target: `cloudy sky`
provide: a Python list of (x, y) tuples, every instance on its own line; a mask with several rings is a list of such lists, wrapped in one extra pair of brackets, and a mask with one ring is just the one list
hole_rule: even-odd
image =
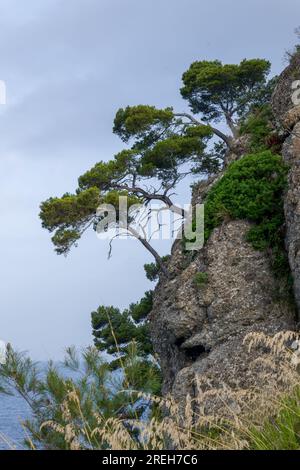
[[(60, 358), (66, 345), (82, 346), (91, 343), (90, 312), (100, 304), (111, 304), (121, 307), (139, 299), (151, 285), (144, 277), (143, 264), (151, 259), (137, 241), (120, 241), (115, 244), (112, 260), (107, 261), (107, 245), (91, 232), (67, 258), (57, 256), (53, 251), (48, 233), (41, 228), (38, 216), (40, 201), (75, 189), (78, 176), (99, 160), (107, 160), (123, 145), (111, 131), (114, 114), (120, 106), (146, 103), (162, 106), (172, 105), (180, 111), (186, 107), (179, 94), (181, 75), (195, 59), (217, 59), (234, 64), (244, 58), (265, 57), (272, 61), (274, 74), (284, 67), (283, 52), (295, 43), (294, 30), (300, 17), (300, 0), (212, 0), (205, 2), (198, 0), (39, 0), (0, 0), (0, 79), (7, 83), (7, 104), (0, 106), (0, 208), (1, 220), (0, 243), (0, 339), (12, 342), (15, 348), (29, 351), (35, 359)], [(164, 254), (169, 248), (168, 242), (159, 245)], [(188, 189), (181, 193), (188, 199)]]

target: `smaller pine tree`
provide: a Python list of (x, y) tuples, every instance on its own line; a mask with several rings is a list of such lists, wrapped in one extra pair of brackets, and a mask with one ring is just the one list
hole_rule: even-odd
[(154, 359), (153, 348), (150, 336), (148, 319), (147, 318), (153, 306), (153, 291), (147, 291), (144, 296), (139, 302), (130, 304), (128, 308), (123, 311), (112, 306), (101, 306), (91, 314), (94, 340), (94, 344), (99, 351), (104, 351), (113, 356), (110, 365), (111, 370), (119, 369), (122, 365), (123, 361), (127, 359), (133, 344), (137, 344), (140, 361), (138, 374), (129, 374), (130, 381), (130, 385), (139, 389), (143, 383), (148, 383), (152, 393), (159, 394), (161, 387), (161, 373), (159, 368)]

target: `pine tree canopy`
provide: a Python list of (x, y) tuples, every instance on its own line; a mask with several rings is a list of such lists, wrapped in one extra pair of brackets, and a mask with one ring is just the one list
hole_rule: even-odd
[[(131, 304), (128, 309), (121, 311), (118, 308), (112, 307), (101, 306), (91, 314), (94, 340), (95, 345), (99, 350), (104, 351), (110, 354), (115, 354), (119, 352), (126, 353), (128, 349), (128, 344), (134, 341), (138, 343), (142, 354), (147, 357), (152, 351), (152, 347), (147, 320), (146, 318), (151, 311), (153, 302), (152, 297), (152, 291), (148, 291), (139, 302)], [(119, 363), (115, 364), (119, 367)]]
[[(219, 60), (194, 62), (183, 75), (182, 97), (187, 100), (194, 115), (184, 112), (175, 112), (172, 106), (162, 109), (147, 105), (130, 106), (118, 110), (114, 120), (113, 131), (128, 146), (110, 159), (96, 163), (92, 168), (79, 177), (77, 189), (74, 194), (66, 194), (60, 198), (53, 197), (42, 203), (40, 215), (43, 227), (54, 233), (52, 240), (58, 254), (67, 253), (89, 227), (95, 227), (101, 218), (97, 214), (97, 208), (102, 204), (110, 204), (116, 211), (115, 226), (121, 227), (118, 211), (118, 196), (128, 196), (128, 208), (142, 202), (145, 208), (152, 201), (157, 201), (165, 209), (170, 210), (184, 218), (186, 214), (185, 210), (173, 203), (171, 196), (174, 189), (179, 182), (188, 175), (193, 174), (208, 175), (216, 173), (224, 163), (226, 151), (234, 149), (234, 140), (240, 136), (240, 126), (253, 106), (264, 104), (269, 97), (275, 82), (266, 80), (270, 69), (270, 62), (260, 59), (243, 60), (240, 64), (222, 64)], [(145, 238), (131, 225), (136, 219), (132, 212), (127, 221), (130, 227), (128, 233), (138, 239), (153, 256), (162, 273), (167, 274), (162, 260), (150, 243), (151, 237)], [(221, 120), (225, 122), (229, 130), (228, 134), (214, 127), (213, 123)], [(194, 116), (200, 113), (200, 120)]]
[(270, 71), (271, 62), (261, 59), (252, 59), (250, 60), (244, 60), (239, 64), (223, 64), (219, 60), (211, 61), (197, 61), (191, 64), (190, 69), (183, 74), (183, 86), (181, 90), (182, 97), (188, 101), (192, 111), (196, 114), (201, 113), (203, 121), (217, 121), (227, 116), (232, 119), (236, 115), (239, 117), (245, 116), (252, 105), (261, 104), (261, 91), (267, 86), (267, 77)]

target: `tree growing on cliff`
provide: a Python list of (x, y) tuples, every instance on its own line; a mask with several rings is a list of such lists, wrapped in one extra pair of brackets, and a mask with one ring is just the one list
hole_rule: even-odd
[[(172, 194), (178, 182), (191, 173), (206, 174), (216, 173), (223, 162), (224, 150), (234, 150), (235, 140), (239, 135), (239, 121), (247, 115), (252, 107), (266, 102), (270, 95), (273, 83), (266, 80), (271, 66), (268, 61), (259, 59), (243, 60), (239, 65), (223, 64), (219, 61), (195, 61), (183, 75), (182, 97), (188, 102), (192, 112), (176, 112), (171, 108), (159, 109), (153, 106), (143, 105), (133, 106), (118, 110), (114, 122), (113, 132), (128, 146), (108, 161), (101, 161), (79, 178), (76, 194), (66, 194), (60, 198), (51, 198), (41, 204), (40, 215), (43, 227), (54, 233), (52, 240), (58, 254), (67, 254), (72, 246), (76, 244), (86, 230), (97, 225), (106, 215), (105, 211), (98, 215), (97, 208), (102, 204), (111, 204), (116, 215), (114, 225), (121, 229), (125, 227), (130, 236), (137, 238), (154, 257), (162, 272), (167, 273), (162, 259), (152, 246), (140, 224), (136, 227), (138, 212), (133, 208), (137, 203), (141, 203), (151, 212), (150, 202), (159, 201), (162, 210), (169, 210), (183, 218), (187, 215), (182, 208), (173, 203)], [(128, 196), (128, 206), (133, 207), (124, 224), (119, 212), (119, 196)], [(215, 126), (221, 121), (228, 125), (228, 134)], [(216, 153), (208, 144), (213, 137), (219, 151)]]
[(140, 362), (138, 370), (132, 369), (131, 375), (127, 378), (134, 383), (136, 388), (140, 389), (146, 382), (152, 393), (157, 394), (160, 392), (161, 379), (161, 372), (154, 359), (153, 350), (153, 346), (150, 337), (148, 318), (153, 306), (153, 295), (152, 291), (148, 291), (139, 302), (131, 304), (128, 309), (121, 311), (117, 308), (110, 306), (101, 306), (91, 314), (94, 340), (94, 344), (99, 351), (104, 351), (113, 356), (113, 360), (109, 363), (112, 370), (121, 368), (123, 363), (128, 359), (133, 344), (137, 344)]
[(139, 302), (130, 304), (130, 307), (121, 312), (120, 309), (111, 306), (109, 307), (101, 305), (98, 309), (91, 314), (94, 342), (95, 346), (101, 351), (105, 351), (110, 354), (115, 354), (117, 353), (122, 355), (127, 352), (127, 345), (134, 340), (141, 344), (145, 356), (149, 355), (152, 351), (152, 347), (149, 336), (148, 325), (146, 319), (152, 308), (153, 304), (153, 295), (152, 291), (147, 291)]
[(295, 28), (294, 32), (296, 36), (297, 40), (297, 42), (293, 48), (285, 51), (285, 61), (286, 59), (287, 63), (290, 63), (294, 56), (300, 52), (300, 26), (299, 26)]
[[(208, 123), (225, 121), (232, 135), (225, 135), (215, 128), (212, 128), (215, 135), (225, 142), (228, 147), (234, 149), (234, 139), (239, 137), (239, 122), (241, 118), (245, 118), (253, 106), (254, 107), (269, 102), (274, 84), (271, 79), (268, 83), (267, 79), (270, 69), (270, 63), (262, 59), (253, 59), (251, 60), (243, 60), (239, 65), (233, 64), (227, 64), (223, 65), (220, 61), (198, 61), (193, 63), (188, 70), (183, 75), (183, 86), (181, 90), (182, 97), (187, 100), (191, 109), (194, 114), (200, 114), (203, 122)], [(187, 119), (191, 120), (192, 116), (185, 115)]]

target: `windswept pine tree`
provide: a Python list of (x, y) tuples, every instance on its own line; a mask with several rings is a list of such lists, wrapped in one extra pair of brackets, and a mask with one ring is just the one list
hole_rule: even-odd
[[(184, 210), (173, 202), (171, 195), (178, 182), (190, 174), (210, 175), (216, 173), (224, 164), (224, 159), (227, 151), (234, 151), (237, 140), (240, 134), (240, 125), (254, 107), (261, 106), (269, 101), (274, 81), (267, 81), (271, 63), (261, 59), (244, 60), (239, 64), (223, 64), (219, 61), (195, 61), (183, 75), (182, 98), (186, 100), (190, 108), (190, 112), (175, 111), (172, 107), (161, 109), (147, 105), (128, 106), (117, 111), (112, 131), (126, 144), (126, 148), (107, 161), (100, 161), (78, 179), (78, 187), (74, 194), (65, 194), (61, 197), (52, 197), (42, 203), (40, 215), (43, 227), (54, 233), (52, 240), (58, 254), (67, 254), (72, 246), (76, 245), (81, 237), (90, 227), (95, 229), (105, 216), (107, 212), (96, 210), (102, 205), (110, 205), (115, 212), (114, 226), (120, 229), (126, 229), (130, 236), (136, 237), (153, 256), (161, 271), (167, 275), (167, 270), (161, 257), (152, 246), (149, 239), (140, 229), (135, 204), (142, 204), (151, 211), (150, 201), (159, 201), (163, 210), (169, 210), (183, 218), (186, 216)], [(119, 196), (126, 196), (129, 210), (125, 220), (119, 212)], [(229, 133), (221, 131), (226, 124)]]

